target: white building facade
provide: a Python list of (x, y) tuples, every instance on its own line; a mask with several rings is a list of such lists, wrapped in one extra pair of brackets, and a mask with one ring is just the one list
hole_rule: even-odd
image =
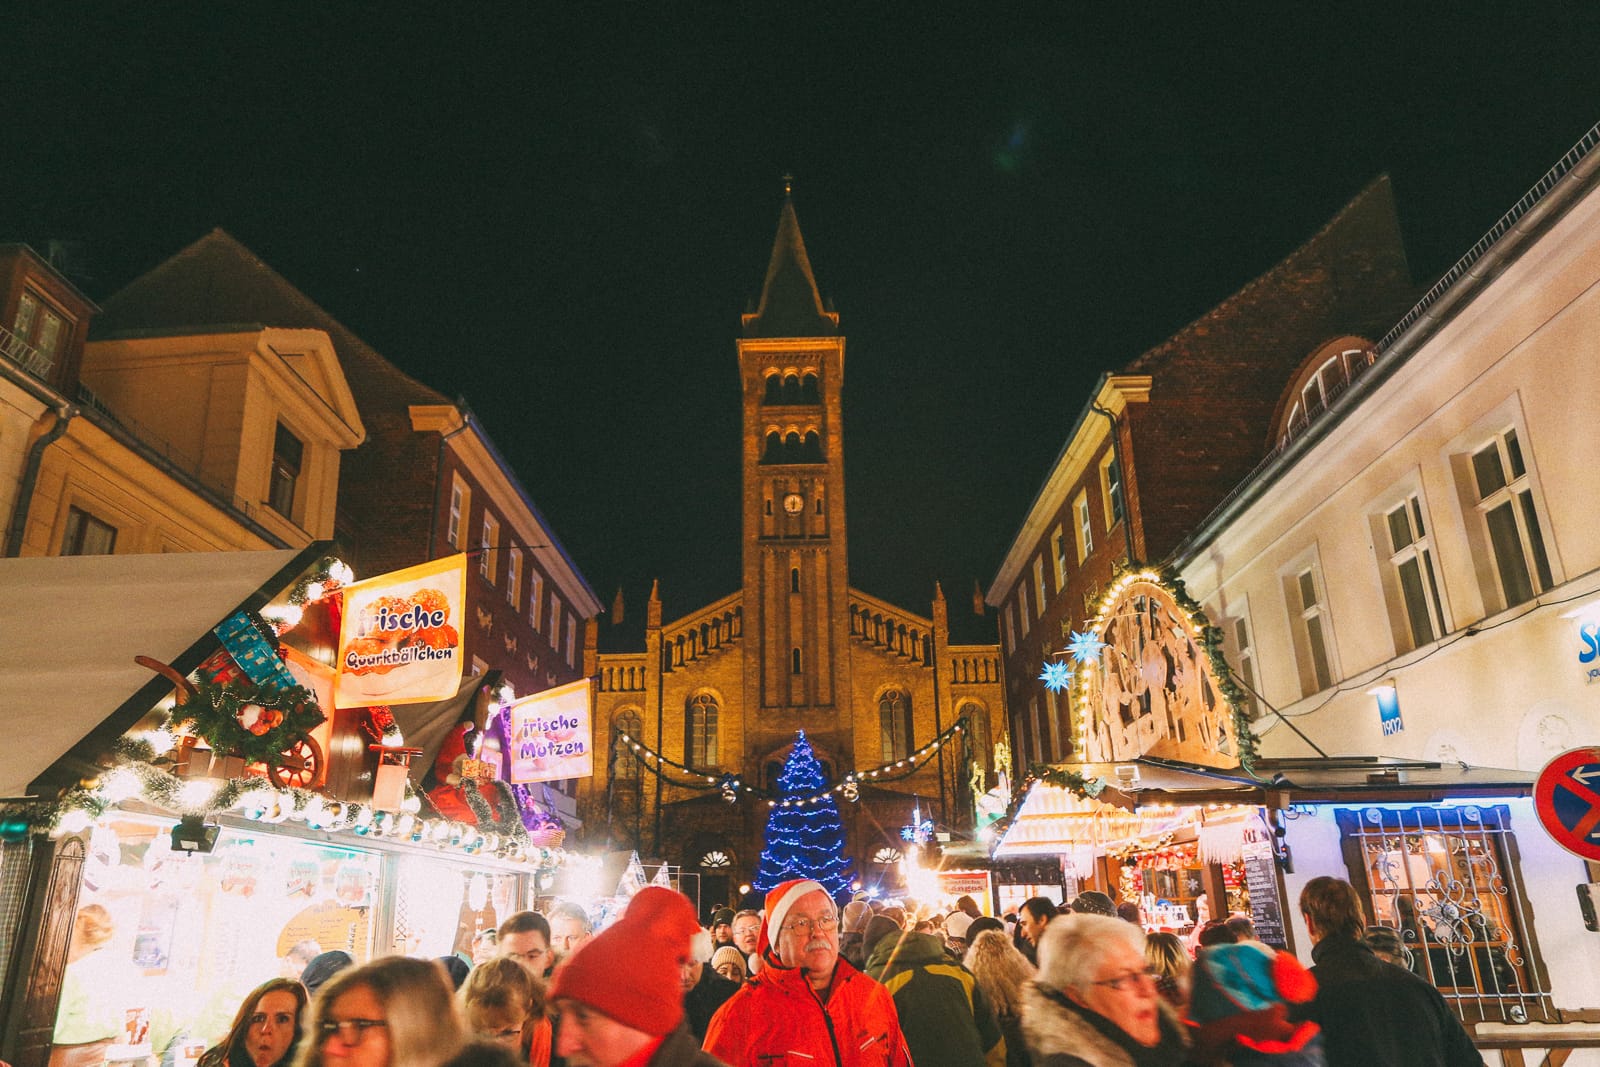
[[(1174, 570), (1223, 635), (1224, 652), (1237, 677), (1255, 691), (1260, 752), (1268, 758), (1368, 754), (1536, 772), (1561, 750), (1600, 743), (1600, 459), (1595, 430), (1600, 405), (1600, 132), (1598, 126), (1383, 339), (1333, 338), (1308, 357), (1280, 403), (1272, 456), (1178, 549)], [(1465, 919), (1458, 948), (1481, 986), (1499, 961), (1478, 952), (1492, 896), (1524, 895), (1531, 929), (1511, 931), (1502, 943), (1526, 957), (1514, 981), (1539, 984), (1564, 1021), (1600, 1016), (1600, 935), (1579, 909), (1580, 885), (1600, 881), (1600, 869), (1559, 848), (1537, 822), (1530, 799), (1500, 800), (1506, 818), (1483, 851), (1493, 868), (1456, 903)], [(1400, 898), (1438, 903), (1419, 851), (1452, 847), (1481, 830), (1472, 796), (1441, 805), (1449, 825), (1408, 829), (1403, 805), (1378, 805), (1366, 823), (1413, 845), (1413, 858), (1387, 870), (1399, 880), (1386, 890), (1365, 843), (1359, 804), (1339, 823), (1330, 807), (1289, 823), (1296, 874), (1285, 876), (1290, 901), (1309, 876), (1344, 871), (1367, 892), (1381, 922)], [(1435, 929), (1423, 916), (1424, 943), (1435, 945)], [(1310, 943), (1294, 914), (1296, 942)]]

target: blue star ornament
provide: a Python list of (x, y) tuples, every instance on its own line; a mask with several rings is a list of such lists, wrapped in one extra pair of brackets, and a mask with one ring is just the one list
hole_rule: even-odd
[(1106, 644), (1093, 633), (1072, 632), (1066, 649), (1075, 663), (1084, 664), (1098, 661)]
[(1052, 660), (1046, 662), (1039, 678), (1050, 691), (1057, 692), (1066, 689), (1070, 683), (1070, 666), (1066, 661), (1058, 660)]

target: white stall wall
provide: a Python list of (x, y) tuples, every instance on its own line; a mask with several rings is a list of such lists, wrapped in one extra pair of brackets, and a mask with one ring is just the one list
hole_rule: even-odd
[[(1533, 918), (1535, 938), (1550, 981), (1553, 1000), (1558, 1009), (1600, 1008), (1600, 934), (1584, 928), (1575, 886), (1587, 880), (1583, 863), (1554, 843), (1538, 822), (1530, 799), (1481, 799), (1474, 802), (1464, 798), (1442, 806), (1470, 803), (1507, 806), (1520, 855), (1519, 875)], [(1311, 940), (1298, 907), (1299, 894), (1309, 880), (1325, 874), (1349, 879), (1340, 845), (1340, 833), (1333, 814), (1338, 807), (1358, 810), (1368, 807), (1414, 808), (1418, 805), (1318, 805), (1305, 814), (1284, 818), (1294, 871), (1285, 875), (1286, 901), (1298, 957), (1310, 964)], [(1567, 1062), (1568, 1067), (1600, 1067), (1600, 1050), (1576, 1050)], [(1492, 1064), (1496, 1054), (1486, 1054)]]

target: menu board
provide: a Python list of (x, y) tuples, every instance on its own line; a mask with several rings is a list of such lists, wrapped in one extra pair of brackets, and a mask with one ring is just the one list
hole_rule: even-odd
[(1249, 899), (1251, 917), (1257, 939), (1277, 949), (1287, 949), (1286, 933), (1271, 831), (1259, 817), (1249, 823), (1244, 831), (1242, 859)]

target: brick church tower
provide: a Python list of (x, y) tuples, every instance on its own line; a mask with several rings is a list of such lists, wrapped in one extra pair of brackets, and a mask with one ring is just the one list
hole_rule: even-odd
[[(861, 787), (858, 801), (838, 800), (857, 869), (869, 882), (878, 876), (917, 797), (955, 831), (971, 823), (971, 789), (991, 780), (989, 723), (1005, 723), (997, 645), (950, 646), (945, 603), (936, 583), (929, 616), (911, 613), (852, 587), (849, 582), (842, 412), (845, 338), (818, 288), (791, 198), (786, 192), (759, 300), (744, 316), (736, 345), (742, 397), (742, 589), (682, 617), (664, 623), (659, 580), (648, 605), (645, 650), (594, 655), (596, 773), (580, 785), (580, 808), (593, 849), (603, 839), (699, 876), (702, 903), (729, 900), (754, 871), (779, 770), (799, 730), (804, 730), (832, 783), (848, 774), (901, 764)], [(975, 725), (969, 739), (917, 759), (916, 754), (963, 716)], [(728, 802), (717, 783), (730, 774), (755, 790)]]

